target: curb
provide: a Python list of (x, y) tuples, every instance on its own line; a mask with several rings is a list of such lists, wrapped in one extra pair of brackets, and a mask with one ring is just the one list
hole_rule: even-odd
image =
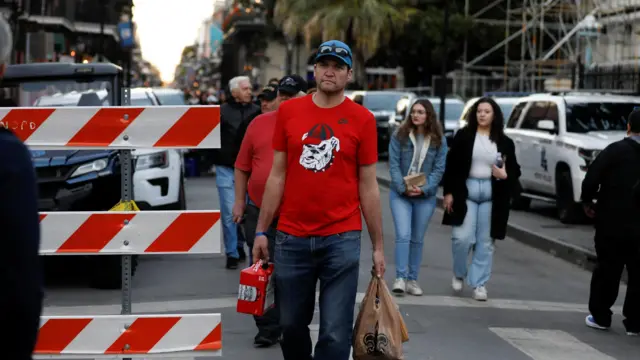
[[(591, 272), (595, 266), (596, 254), (591, 251), (557, 239), (537, 234), (516, 224), (508, 223), (507, 228), (508, 237), (529, 246), (548, 253), (555, 257), (576, 265)], [(382, 177), (377, 177), (378, 183), (388, 189), (390, 186), (390, 180)], [(443, 208), (443, 198), (438, 196), (437, 201), (438, 207)], [(623, 276), (623, 280), (626, 284), (627, 278), (626, 270)]]

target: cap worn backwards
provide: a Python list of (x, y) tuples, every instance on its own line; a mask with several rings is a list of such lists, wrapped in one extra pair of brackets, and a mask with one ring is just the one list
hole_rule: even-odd
[(280, 81), (278, 87), (278, 92), (285, 94), (291, 95), (295, 95), (301, 92), (306, 92), (308, 88), (308, 84), (303, 78), (298, 75), (288, 75), (283, 77)]
[(350, 68), (352, 68), (352, 52), (349, 46), (342, 41), (334, 40), (330, 40), (321, 44), (318, 49), (315, 59), (316, 64), (320, 59), (328, 57), (332, 57), (340, 61), (346, 65)]

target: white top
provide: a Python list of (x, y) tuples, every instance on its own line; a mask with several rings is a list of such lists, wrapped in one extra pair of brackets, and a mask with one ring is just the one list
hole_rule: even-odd
[(492, 167), (496, 162), (497, 153), (498, 153), (496, 144), (491, 141), (488, 135), (482, 135), (477, 133), (475, 139), (472, 156), (472, 162), (469, 174), (469, 178), (482, 179), (490, 179), (492, 176)]

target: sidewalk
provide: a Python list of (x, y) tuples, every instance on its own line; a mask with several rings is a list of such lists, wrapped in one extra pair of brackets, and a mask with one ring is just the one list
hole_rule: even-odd
[[(555, 211), (553, 205), (534, 201), (530, 210), (526, 211), (511, 211), (507, 231), (508, 236), (515, 240), (549, 253), (566, 261), (576, 264), (589, 270), (593, 269), (595, 258), (595, 253), (593, 241), (594, 231), (592, 225), (564, 225), (555, 216)], [(378, 181), (381, 186), (389, 187), (390, 183), (389, 167), (387, 162), (377, 162), (377, 173)], [(442, 206), (442, 189), (438, 189), (438, 204)]]

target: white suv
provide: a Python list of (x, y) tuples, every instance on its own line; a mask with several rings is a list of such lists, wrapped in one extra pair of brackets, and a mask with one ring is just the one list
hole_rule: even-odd
[[(184, 185), (184, 176), (183, 153), (181, 149), (136, 149), (131, 151), (135, 164), (135, 171), (133, 177), (134, 191), (133, 189), (134, 200), (141, 210), (186, 210), (186, 201)], [(160, 106), (160, 103), (151, 88), (136, 88), (131, 90), (131, 106)]]
[(571, 92), (567, 93), (536, 94), (521, 98), (514, 108), (507, 123), (505, 132), (515, 143), (517, 159), (521, 166), (522, 174), (520, 180), (523, 191), (521, 196), (513, 201), (513, 207), (523, 209), (529, 206), (532, 199), (555, 202), (558, 210), (558, 216), (563, 223), (573, 223), (582, 219), (583, 212), (580, 205), (582, 181), (590, 164), (606, 146), (626, 136), (627, 117), (636, 107), (640, 106), (640, 97), (620, 96), (616, 95)]

